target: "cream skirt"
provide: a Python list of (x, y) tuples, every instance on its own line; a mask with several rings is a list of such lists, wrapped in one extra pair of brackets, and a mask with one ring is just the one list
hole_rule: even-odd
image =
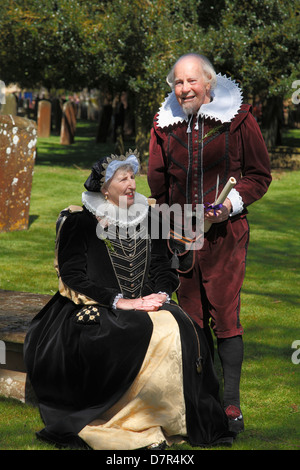
[(180, 333), (177, 322), (171, 313), (165, 310), (161, 310), (157, 312), (148, 312), (153, 324), (153, 331), (150, 343), (140, 371), (130, 388), (118, 402), (98, 419), (85, 426), (78, 435), (92, 448), (96, 450), (129, 450), (141, 448), (164, 441), (169, 445), (173, 443), (183, 441), (182, 436), (186, 436), (186, 421), (185, 404), (183, 392), (183, 372)]

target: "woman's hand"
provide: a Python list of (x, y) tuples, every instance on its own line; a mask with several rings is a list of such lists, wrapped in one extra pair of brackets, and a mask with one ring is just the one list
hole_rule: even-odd
[(117, 309), (132, 310), (153, 311), (157, 311), (163, 304), (166, 301), (167, 297), (165, 294), (151, 294), (147, 296), (141, 297), (134, 299), (122, 299), (124, 298), (119, 299), (116, 305)]
[(211, 223), (220, 223), (226, 221), (229, 217), (232, 208), (231, 201), (227, 198), (226, 198), (221, 208), (216, 210), (217, 211), (211, 210), (209, 210), (209, 211), (205, 213), (205, 220), (207, 220)]

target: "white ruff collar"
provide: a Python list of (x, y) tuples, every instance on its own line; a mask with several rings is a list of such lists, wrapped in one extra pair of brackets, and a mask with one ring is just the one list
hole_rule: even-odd
[[(223, 123), (231, 121), (237, 113), (242, 103), (242, 92), (237, 83), (224, 75), (218, 74), (217, 77), (217, 87), (212, 91), (211, 95), (213, 99), (210, 103), (201, 105), (196, 117), (202, 116), (201, 117), (213, 119), (220, 121)], [(184, 112), (182, 108), (179, 104), (173, 90), (166, 98), (158, 112), (158, 126), (161, 128), (184, 122), (184, 121), (188, 122), (188, 117)]]
[(123, 209), (113, 204), (106, 200), (102, 193), (88, 191), (82, 192), (82, 201), (87, 210), (98, 218), (102, 219), (109, 224), (117, 225), (122, 228), (135, 227), (143, 221), (147, 215), (149, 207), (147, 198), (139, 193), (135, 193), (134, 202), (128, 209)]

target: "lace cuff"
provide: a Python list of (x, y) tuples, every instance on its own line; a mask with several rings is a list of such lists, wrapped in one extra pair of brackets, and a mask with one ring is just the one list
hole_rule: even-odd
[(165, 292), (159, 291), (158, 294), (162, 294), (167, 296), (167, 298), (165, 302), (163, 303), (169, 303), (170, 301), (170, 296)]
[(113, 309), (117, 309), (117, 306), (116, 305), (119, 299), (123, 298), (123, 294), (119, 293), (121, 294), (118, 294), (115, 298), (113, 303), (112, 306)]
[(244, 206), (242, 198), (239, 193), (234, 187), (229, 193), (227, 197), (228, 197), (231, 202), (232, 206), (232, 211), (230, 215), (231, 217), (236, 215), (243, 211)]

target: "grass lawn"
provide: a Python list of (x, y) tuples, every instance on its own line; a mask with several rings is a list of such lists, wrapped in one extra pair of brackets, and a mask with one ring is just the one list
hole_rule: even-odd
[[(241, 400), (245, 421), (245, 430), (234, 443), (232, 450), (300, 450), (300, 364), (292, 363), (292, 343), (300, 338), (299, 289), (300, 274), (299, 224), (298, 207), (300, 203), (300, 171), (274, 172), (272, 185), (264, 198), (250, 207), (249, 220), (251, 230), (246, 277), (242, 293), (242, 309), (241, 318), (245, 331), (244, 339), (245, 351), (241, 388)], [(53, 136), (48, 139), (39, 139), (38, 152), (33, 181), (30, 211), (30, 225), (28, 231), (0, 233), (0, 288), (4, 289), (51, 294), (56, 293), (57, 281), (53, 266), (54, 254), (55, 222), (59, 211), (70, 204), (81, 204), (81, 193), (84, 189), (83, 183), (89, 174), (90, 165), (101, 156), (113, 152), (112, 145), (95, 144), (95, 124), (80, 122), (75, 142), (72, 146), (60, 146), (58, 137)], [(48, 445), (37, 441), (34, 433), (44, 426), (36, 409), (10, 399), (0, 398), (0, 450), (27, 449), (54, 449)], [(137, 177), (137, 191), (149, 195), (145, 174)], [(179, 449), (192, 449), (187, 445), (181, 445)], [(216, 367), (220, 374), (220, 366), (216, 357)]]

